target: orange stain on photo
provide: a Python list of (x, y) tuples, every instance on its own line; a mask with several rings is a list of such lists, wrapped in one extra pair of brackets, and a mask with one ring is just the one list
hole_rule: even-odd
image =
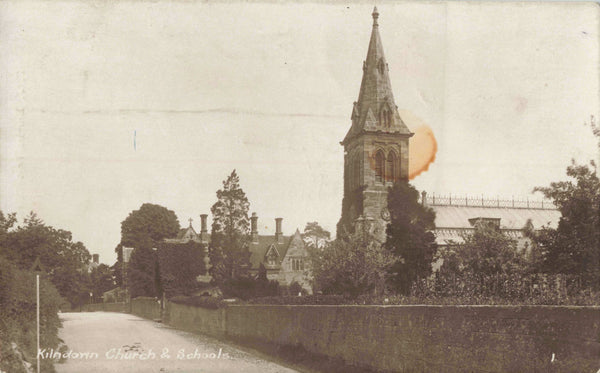
[(414, 133), (409, 141), (409, 180), (412, 180), (419, 175), (428, 170), (430, 166), (435, 160), (438, 147), (436, 139), (432, 129), (420, 119), (415, 116), (411, 113), (407, 111), (401, 111), (400, 114), (404, 121)]

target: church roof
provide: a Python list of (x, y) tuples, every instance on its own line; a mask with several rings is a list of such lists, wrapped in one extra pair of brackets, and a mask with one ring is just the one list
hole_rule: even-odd
[(554, 209), (549, 209), (494, 207), (463, 206), (433, 205), (432, 207), (436, 213), (435, 225), (439, 228), (473, 228), (468, 219), (479, 218), (485, 218), (500, 219), (500, 229), (522, 229), (525, 225), (528, 219), (531, 219), (534, 228), (539, 229), (546, 224), (552, 227), (556, 227), (561, 215), (559, 211)]
[(373, 13), (373, 26), (366, 59), (363, 64), (363, 75), (358, 100), (354, 105), (352, 113), (352, 125), (343, 142), (343, 143), (364, 132), (375, 132), (392, 133), (413, 136), (410, 131), (399, 115), (394, 99), (387, 65), (379, 32), (378, 23), (379, 14), (375, 6)]
[(545, 226), (556, 228), (560, 219), (561, 215), (560, 211), (550, 208), (497, 207), (489, 206), (439, 205), (428, 205), (436, 212), (435, 225), (435, 234), (438, 245), (445, 245), (450, 241), (459, 242), (463, 241), (462, 235), (474, 231), (473, 219), (486, 219), (499, 220), (500, 229), (506, 234), (517, 241), (519, 248), (523, 247), (527, 239), (523, 234), (523, 229), (530, 219), (534, 229), (539, 229)]

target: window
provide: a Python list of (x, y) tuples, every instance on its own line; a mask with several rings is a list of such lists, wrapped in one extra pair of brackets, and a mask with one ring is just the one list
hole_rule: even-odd
[(360, 185), (360, 156), (356, 156), (354, 160), (353, 165), (354, 171), (353, 169), (352, 189), (354, 189)]
[(385, 157), (382, 151), (380, 150), (376, 152), (375, 161), (375, 173), (376, 181), (381, 182), (384, 180), (384, 169)]
[(394, 182), (398, 180), (397, 167), (398, 158), (393, 150), (391, 150), (388, 155), (387, 160), (387, 162), (386, 177), (388, 181), (392, 181)]
[(292, 264), (292, 270), (295, 271), (299, 271), (304, 270), (304, 266), (303, 259), (301, 258), (294, 258), (291, 260)]

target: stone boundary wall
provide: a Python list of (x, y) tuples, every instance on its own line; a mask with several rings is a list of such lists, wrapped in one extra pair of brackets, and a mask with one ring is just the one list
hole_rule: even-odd
[(182, 330), (210, 335), (216, 337), (224, 337), (226, 333), (226, 313), (227, 309), (223, 308), (215, 310), (167, 302), (165, 309), (164, 318), (163, 322)]
[(161, 319), (161, 307), (160, 303), (156, 298), (148, 297), (138, 297), (130, 300), (130, 304), (131, 306), (130, 313), (148, 319), (154, 320)]
[(348, 364), (384, 371), (416, 372), (596, 372), (600, 367), (600, 307), (524, 306), (304, 306), (234, 305), (218, 311), (170, 303), (167, 307), (168, 324), (182, 329), (240, 340), (265, 342), (280, 345), (300, 346), (311, 352), (344, 360)]

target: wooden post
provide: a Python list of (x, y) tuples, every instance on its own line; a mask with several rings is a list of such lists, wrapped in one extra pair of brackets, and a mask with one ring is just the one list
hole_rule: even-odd
[(40, 307), (39, 302), (40, 304), (39, 289), (39, 274), (36, 274), (36, 316), (37, 322), (36, 326), (37, 330), (37, 347), (36, 351), (37, 361), (37, 373), (40, 373), (40, 360), (39, 356), (40, 344), (40, 310), (39, 312)]

